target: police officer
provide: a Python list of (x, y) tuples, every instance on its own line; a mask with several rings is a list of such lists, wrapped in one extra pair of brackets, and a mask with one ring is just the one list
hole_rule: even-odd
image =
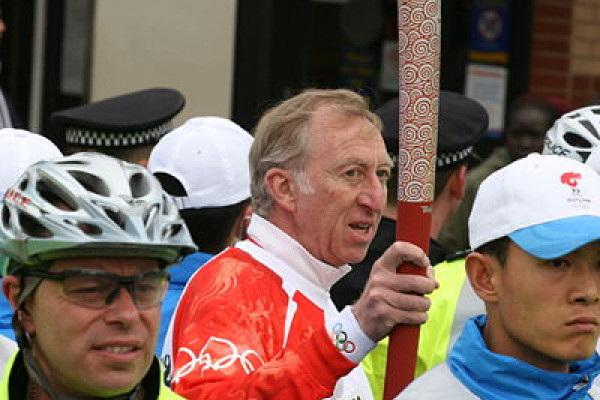
[(185, 98), (178, 90), (167, 88), (152, 88), (124, 94), (84, 105), (55, 112), (51, 115), (50, 136), (66, 155), (82, 151), (97, 151), (130, 162), (146, 166), (151, 150), (161, 137), (172, 129), (172, 120), (185, 106)]

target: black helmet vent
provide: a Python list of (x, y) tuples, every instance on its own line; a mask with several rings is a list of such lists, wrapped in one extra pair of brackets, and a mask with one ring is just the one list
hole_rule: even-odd
[(45, 180), (38, 180), (36, 183), (36, 189), (39, 194), (45, 201), (62, 210), (70, 211), (74, 211), (78, 209), (76, 201), (57, 186)]
[(150, 191), (150, 184), (147, 177), (141, 173), (134, 173), (130, 178), (129, 182), (131, 190), (132, 196), (135, 198), (139, 198), (147, 195)]
[(98, 177), (89, 173), (81, 171), (68, 171), (87, 191), (106, 197), (110, 197), (110, 191), (108, 187), (104, 181)]
[(20, 226), (25, 234), (32, 237), (43, 238), (49, 238), (53, 236), (52, 232), (47, 229), (34, 218), (26, 214), (20, 212), (18, 216)]

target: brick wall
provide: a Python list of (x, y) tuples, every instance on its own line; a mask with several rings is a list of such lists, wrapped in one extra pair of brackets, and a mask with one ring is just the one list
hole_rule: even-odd
[(600, 0), (535, 0), (534, 7), (530, 73), (530, 91), (543, 96), (562, 98), (574, 108), (586, 105), (600, 97), (600, 45), (596, 45), (600, 38)]

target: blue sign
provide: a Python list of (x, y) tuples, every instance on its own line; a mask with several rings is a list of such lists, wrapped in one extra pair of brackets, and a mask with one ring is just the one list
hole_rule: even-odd
[(509, 10), (510, 0), (474, 0), (472, 8), (470, 22), (470, 51), (482, 53), (508, 53), (509, 47), (509, 32), (510, 14)]

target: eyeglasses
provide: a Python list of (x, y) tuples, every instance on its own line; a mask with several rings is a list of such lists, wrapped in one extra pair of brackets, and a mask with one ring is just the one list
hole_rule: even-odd
[(116, 300), (123, 286), (130, 294), (135, 305), (140, 309), (147, 309), (158, 305), (162, 302), (168, 285), (169, 275), (166, 270), (152, 270), (137, 275), (123, 276), (99, 270), (85, 270), (68, 270), (58, 273), (47, 272), (42, 270), (29, 270), (25, 275), (62, 282), (62, 291), (66, 299), (75, 304), (85, 307), (99, 309), (106, 307)]

